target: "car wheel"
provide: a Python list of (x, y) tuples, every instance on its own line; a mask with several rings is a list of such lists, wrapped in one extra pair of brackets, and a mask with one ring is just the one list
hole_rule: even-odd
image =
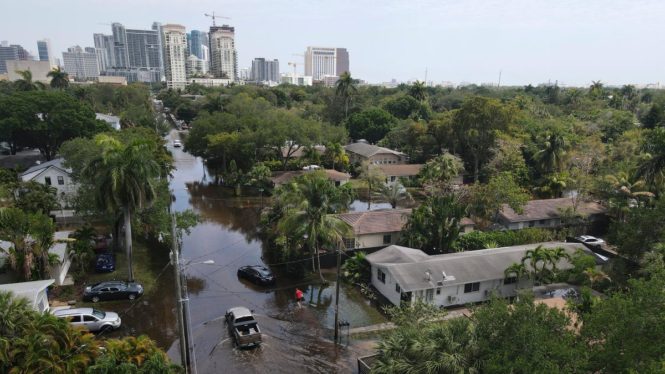
[(99, 297), (95, 296), (93, 297), (92, 297), (91, 301), (94, 303), (96, 303), (100, 301)]
[(136, 299), (136, 294), (129, 294), (129, 300), (133, 300)]
[(101, 327), (100, 332), (104, 332), (103, 333), (112, 331), (113, 330), (112, 326), (108, 325), (105, 325)]

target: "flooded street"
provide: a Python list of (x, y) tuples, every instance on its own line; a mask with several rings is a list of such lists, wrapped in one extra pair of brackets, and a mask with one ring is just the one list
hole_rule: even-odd
[[(325, 277), (332, 282), (322, 287), (317, 276), (303, 280), (293, 280), (278, 276), (277, 285), (267, 288), (259, 287), (238, 279), (236, 272), (239, 266), (259, 264), (272, 265), (263, 261), (262, 243), (257, 234), (261, 203), (268, 202), (255, 197), (239, 198), (225, 197), (219, 187), (208, 185), (211, 180), (201, 160), (190, 155), (180, 148), (172, 149), (170, 140), (168, 147), (173, 151), (176, 169), (171, 184), (175, 197), (174, 208), (178, 211), (193, 209), (201, 216), (202, 222), (183, 238), (182, 254), (189, 288), (191, 325), (198, 373), (228, 373), (305, 372), (322, 373), (355, 371), (355, 357), (366, 353), (353, 342), (347, 347), (336, 348), (332, 341), (334, 313), (334, 270), (329, 270)], [(156, 288), (140, 300), (123, 318), (129, 333), (146, 333), (168, 351), (175, 360), (179, 361), (173, 270), (163, 257), (155, 261), (155, 268), (160, 274)], [(244, 306), (253, 310), (263, 333), (264, 343), (259, 349), (241, 350), (234, 348), (223, 320), (225, 310), (236, 306)], [(349, 321), (352, 327), (364, 326), (385, 321), (383, 317), (354, 289), (343, 286), (340, 297), (340, 319)], [(304, 291), (305, 301), (302, 308), (297, 308), (294, 301), (295, 286)], [(177, 137), (177, 132), (171, 132), (171, 140)], [(202, 264), (212, 259), (215, 264)]]

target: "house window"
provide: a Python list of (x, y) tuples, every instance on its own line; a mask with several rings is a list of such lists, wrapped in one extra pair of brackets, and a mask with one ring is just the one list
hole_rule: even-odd
[(441, 288), (437, 288), (436, 291), (436, 295), (440, 295), (441, 293)]
[(427, 302), (431, 302), (433, 300), (434, 296), (434, 289), (427, 289), (426, 292), (426, 296), (425, 298)]
[(381, 269), (377, 269), (377, 279), (383, 283), (385, 284), (385, 281), (386, 275)]
[(504, 285), (514, 284), (517, 283), (517, 277), (508, 277), (504, 279)]
[(51, 178), (52, 177), (45, 177), (45, 179), (44, 180), (46, 185), (50, 186), (52, 185)]
[(401, 293), (401, 288), (397, 282), (395, 286), (395, 290), (397, 293)]
[(530, 223), (529, 221), (529, 227), (534, 227), (535, 226), (535, 222), (531, 221)]
[(66, 184), (64, 182), (64, 177), (62, 176), (57, 176), (58, 185), (62, 185)]
[(392, 238), (391, 234), (386, 234), (388, 235), (383, 235), (383, 244), (391, 244), (392, 240)]
[(344, 238), (343, 240), (346, 249), (354, 249), (355, 247), (355, 238)]
[(542, 225), (544, 225), (546, 222), (546, 220), (539, 220), (539, 224)]
[(390, 179), (391, 182), (395, 182), (396, 180), (396, 176), (391, 176)]
[(475, 282), (471, 283), (468, 283), (464, 285), (464, 293), (467, 293), (478, 292), (480, 288), (480, 282)]

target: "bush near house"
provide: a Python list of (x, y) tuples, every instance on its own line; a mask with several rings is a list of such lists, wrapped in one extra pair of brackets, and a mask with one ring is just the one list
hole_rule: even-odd
[(527, 228), (520, 230), (496, 231), (481, 232), (483, 231), (476, 231), (460, 236), (453, 245), (455, 251), (466, 251), (483, 249), (495, 247), (502, 247), (545, 242), (559, 239), (559, 235), (555, 231), (536, 228)]

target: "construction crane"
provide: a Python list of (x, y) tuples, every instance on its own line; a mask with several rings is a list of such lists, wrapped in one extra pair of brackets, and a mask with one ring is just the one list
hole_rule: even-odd
[(205, 13), (204, 15), (207, 17), (213, 18), (212, 19), (213, 23), (213, 27), (217, 26), (216, 25), (215, 19), (217, 18), (228, 19), (232, 19), (229, 17), (215, 15), (215, 12), (210, 13), (212, 14)]

